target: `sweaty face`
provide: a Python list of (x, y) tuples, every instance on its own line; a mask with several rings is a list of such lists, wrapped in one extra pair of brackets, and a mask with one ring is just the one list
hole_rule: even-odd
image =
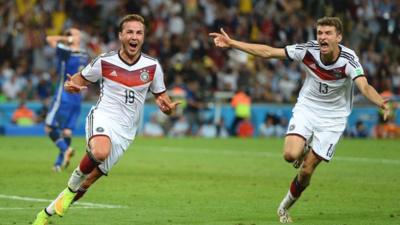
[(342, 38), (342, 35), (337, 33), (336, 28), (333, 26), (318, 26), (317, 29), (317, 40), (319, 44), (321, 53), (323, 55), (331, 54), (335, 51), (339, 49), (338, 46)]
[(124, 56), (128, 57), (129, 61), (135, 60), (139, 55), (143, 44), (144, 38), (144, 26), (141, 22), (135, 21), (129, 21), (124, 23), (122, 31), (119, 34), (119, 38), (121, 42), (122, 48), (122, 52), (120, 53)]

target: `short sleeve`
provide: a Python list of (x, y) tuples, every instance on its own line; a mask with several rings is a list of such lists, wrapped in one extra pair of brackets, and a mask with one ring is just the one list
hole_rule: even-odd
[(155, 73), (154, 78), (151, 84), (150, 89), (152, 93), (156, 94), (164, 92), (166, 89), (164, 81), (164, 74), (161, 66), (158, 61), (157, 61)]
[(302, 61), (306, 53), (308, 48), (310, 48), (317, 47), (318, 45), (316, 42), (312, 41), (309, 42), (300, 44), (288, 45), (285, 48), (285, 52), (287, 56), (290, 60), (299, 62)]
[(81, 71), (81, 76), (82, 74), (83, 78), (93, 83), (99, 80), (102, 76), (101, 65), (101, 60), (99, 55), (97, 58), (96, 58)]
[(354, 56), (354, 58), (350, 59), (347, 64), (346, 69), (346, 74), (351, 77), (352, 80), (356, 79), (357, 77), (364, 76), (364, 71), (361, 65), (357, 56)]

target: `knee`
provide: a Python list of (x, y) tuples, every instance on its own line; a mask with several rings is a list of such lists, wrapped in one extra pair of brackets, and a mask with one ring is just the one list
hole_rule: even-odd
[(63, 132), (63, 136), (66, 137), (71, 137), (72, 135), (72, 130), (68, 129), (64, 129)]
[(283, 157), (286, 161), (290, 163), (295, 161), (296, 159), (296, 158), (292, 152), (288, 151), (284, 151)]
[(93, 156), (96, 160), (97, 161), (101, 161), (101, 162), (105, 160), (108, 156), (109, 154), (109, 150), (104, 148), (94, 148), (96, 149), (91, 149), (91, 152)]
[(58, 131), (54, 129), (50, 129), (47, 133), (50, 138), (53, 142), (56, 142), (60, 137), (60, 135)]
[(110, 153), (111, 149), (111, 142), (109, 138), (104, 136), (99, 136), (90, 140), (89, 145), (90, 150), (91, 154), (95, 159), (99, 161), (103, 161), (107, 158)]

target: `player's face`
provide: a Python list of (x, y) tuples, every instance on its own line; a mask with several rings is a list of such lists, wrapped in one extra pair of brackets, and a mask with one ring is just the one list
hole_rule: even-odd
[(338, 45), (342, 39), (342, 35), (337, 33), (336, 28), (333, 26), (318, 26), (317, 29), (317, 40), (319, 44), (320, 48), (320, 51), (322, 55), (332, 54), (334, 51), (338, 50)]
[(144, 26), (141, 22), (137, 21), (129, 21), (124, 23), (122, 31), (119, 34), (119, 38), (121, 42), (122, 46), (122, 54), (125, 55), (131, 59), (135, 60), (139, 55), (144, 41)]

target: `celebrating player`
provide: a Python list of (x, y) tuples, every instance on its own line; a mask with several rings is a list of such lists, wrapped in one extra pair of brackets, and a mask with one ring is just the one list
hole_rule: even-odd
[(287, 59), (302, 63), (306, 71), (307, 75), (294, 108), (292, 118), (290, 119), (284, 145), (284, 159), (289, 162), (293, 162), (301, 168), (291, 183), (289, 191), (280, 204), (277, 212), (281, 223), (293, 222), (288, 213), (289, 209), (296, 201), (309, 184), (314, 171), (321, 161), (330, 161), (334, 154), (336, 146), (346, 126), (347, 119), (352, 109), (353, 83), (355, 83), (362, 94), (379, 107), (383, 108), (385, 119), (389, 113), (387, 103), (366, 80), (362, 67), (354, 51), (340, 44), (342, 37), (342, 21), (336, 17), (325, 17), (318, 20), (316, 24), (317, 34), (317, 40), (301, 44), (288, 45), (284, 48), (275, 48), (267, 45), (246, 43), (231, 39), (221, 28), (221, 33), (210, 33), (217, 47), (232, 47), (254, 55), (269, 58)]
[(46, 122), (45, 131), (58, 148), (59, 152), (52, 170), (61, 171), (62, 166), (66, 167), (74, 153), (73, 149), (71, 147), (71, 141), (72, 131), (75, 126), (80, 113), (81, 105), (81, 93), (69, 93), (64, 90), (64, 83), (67, 79), (67, 74), (74, 74), (81, 70), (89, 61), (89, 57), (85, 50), (82, 48), (81, 33), (78, 29), (73, 28), (66, 30), (65, 34), (60, 36), (59, 35), (47, 36), (46, 40), (51, 47), (56, 48), (57, 60), (57, 72), (59, 75), (59, 82), (50, 107), (46, 117), (45, 124)]
[(78, 200), (87, 188), (103, 175), (107, 174), (128, 148), (135, 136), (141, 112), (144, 106), (145, 96), (149, 89), (155, 96), (157, 105), (166, 115), (174, 112), (179, 102), (172, 102), (166, 92), (162, 68), (157, 60), (146, 55), (141, 52), (145, 34), (144, 20), (140, 15), (132, 14), (123, 17), (119, 25), (119, 39), (121, 43), (120, 50), (103, 54), (96, 58), (79, 73), (77, 73), (66, 82), (64, 86), (67, 91), (77, 93), (91, 83), (101, 80), (100, 94), (97, 104), (93, 106), (88, 115), (86, 125), (87, 152), (69, 179), (67, 188), (61, 192), (57, 198), (46, 208), (38, 213), (34, 225), (41, 225), (46, 224), (50, 216), (56, 214), (63, 217), (74, 199)]

